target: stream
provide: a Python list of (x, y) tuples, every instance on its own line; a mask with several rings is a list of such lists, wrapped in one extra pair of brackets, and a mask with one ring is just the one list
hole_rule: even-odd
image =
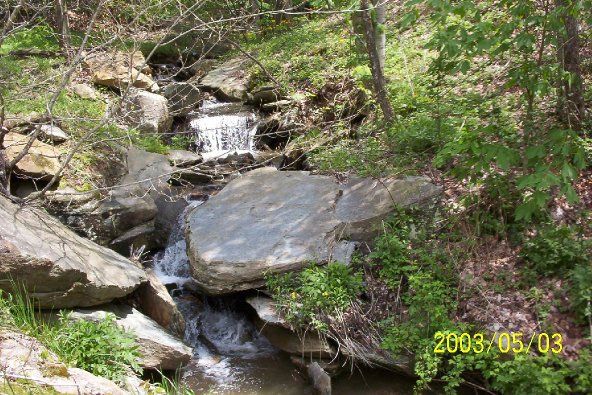
[[(155, 273), (169, 289), (173, 289), (173, 297), (186, 321), (185, 342), (194, 348), (194, 356), (183, 372), (182, 381), (198, 394), (208, 393), (221, 394), (281, 394), (285, 395), (314, 393), (304, 372), (300, 371), (291, 361), (289, 355), (275, 348), (257, 329), (249, 317), (251, 313), (244, 300), (244, 294), (224, 297), (208, 297), (198, 294), (192, 284), (184, 234), (185, 216), (191, 210), (206, 200), (192, 200), (178, 220), (175, 228), (170, 235), (166, 249), (155, 255), (153, 262)], [(221, 158), (231, 153), (253, 152), (257, 120), (257, 115), (254, 110), (240, 104), (210, 100), (204, 102), (198, 111), (190, 115), (188, 127), (195, 139), (195, 145), (206, 161)], [(344, 374), (332, 380), (333, 394), (412, 394), (412, 381), (389, 372), (377, 370), (365, 371), (354, 370), (352, 374)]]

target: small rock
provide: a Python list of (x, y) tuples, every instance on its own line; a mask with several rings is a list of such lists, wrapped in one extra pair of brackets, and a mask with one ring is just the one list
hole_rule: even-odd
[(199, 89), (191, 83), (185, 82), (174, 82), (166, 86), (162, 95), (168, 99), (169, 108), (172, 116), (185, 116), (197, 107), (201, 101), (202, 95)]
[(276, 347), (281, 350), (290, 354), (299, 355), (313, 355), (320, 358), (331, 358), (336, 355), (336, 351), (318, 332), (312, 331), (308, 331), (301, 336), (292, 330), (291, 327), (276, 310), (273, 300), (267, 297), (259, 296), (246, 299), (247, 303), (253, 307), (257, 313), (259, 319), (255, 322), (262, 334)]
[(198, 185), (212, 182), (214, 179), (213, 175), (197, 170), (186, 169), (182, 169), (174, 173), (173, 178), (183, 185), (183, 181), (194, 185)]
[(168, 101), (164, 96), (140, 90), (135, 89), (130, 91), (128, 96), (122, 104), (120, 113), (124, 122), (142, 132), (152, 134), (168, 132), (171, 127), (173, 120), (169, 112), (168, 105)]
[(173, 166), (180, 167), (185, 168), (183, 167), (188, 167), (193, 166), (202, 162), (202, 156), (196, 153), (190, 151), (182, 150), (170, 150), (167, 156), (168, 156), (169, 160)]
[(320, 395), (331, 395), (332, 390), (331, 387), (331, 379), (329, 375), (321, 368), (317, 362), (312, 362), (308, 367), (308, 374), (316, 393)]
[(278, 89), (272, 86), (265, 86), (267, 87), (262, 87), (248, 94), (248, 98), (247, 103), (259, 106), (274, 102), (278, 102), (280, 100), (284, 97)]
[(98, 99), (98, 94), (95, 89), (91, 86), (87, 84), (72, 84), (69, 89), (73, 93), (81, 98), (85, 99), (94, 100)]
[(153, 92), (159, 92), (159, 87), (150, 76), (151, 70), (141, 52), (137, 51), (130, 54), (121, 52), (105, 53), (95, 53), (86, 57), (84, 63), (91, 73), (92, 82), (96, 84), (118, 89), (122, 90), (126, 88), (131, 84), (134, 87), (141, 89), (147, 89)]
[(148, 282), (142, 285), (135, 293), (138, 301), (138, 305), (142, 312), (151, 318), (164, 328), (179, 336), (183, 337), (185, 330), (185, 322), (183, 316), (179, 311), (176, 304), (165, 286), (156, 275), (152, 269), (147, 269)]
[[(60, 153), (56, 148), (52, 146), (39, 141), (35, 140), (25, 156), (17, 163), (15, 170), (17, 176), (32, 178), (38, 180), (50, 180), (58, 171), (60, 167), (60, 163), (58, 159)], [(25, 136), (15, 133), (10, 132), (5, 135), (3, 147), (4, 147), (6, 156), (9, 161), (17, 157), (25, 147), (29, 140), (29, 136)]]
[(228, 61), (207, 73), (200, 81), (200, 87), (212, 92), (218, 97), (223, 100), (236, 101), (245, 101), (247, 98), (247, 93), (250, 86), (252, 77), (249, 68), (252, 62), (248, 59), (240, 57)]
[(261, 110), (265, 112), (272, 112), (279, 111), (290, 106), (293, 103), (289, 100), (280, 100), (278, 101), (272, 102), (264, 104), (261, 106)]
[(59, 144), (64, 142), (70, 139), (70, 136), (60, 128), (54, 125), (40, 125), (40, 132), (42, 140), (47, 140), (52, 142), (55, 144)]

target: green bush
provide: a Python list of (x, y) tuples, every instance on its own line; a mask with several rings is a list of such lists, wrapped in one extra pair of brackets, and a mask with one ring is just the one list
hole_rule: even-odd
[(289, 321), (299, 324), (311, 324), (320, 330), (328, 329), (322, 319), (322, 314), (329, 314), (346, 309), (362, 288), (362, 278), (360, 273), (356, 273), (348, 266), (337, 262), (322, 266), (311, 265), (300, 273), (291, 273), (267, 277), (267, 286), (276, 301), (283, 309)]
[(118, 326), (114, 315), (108, 314), (102, 321), (96, 322), (81, 320), (73, 320), (62, 312), (59, 319), (59, 325), (52, 327), (43, 337), (52, 350), (58, 354), (64, 361), (92, 373), (118, 382), (124, 379), (127, 374), (141, 372), (139, 362), (140, 355), (134, 336)]
[(589, 252), (588, 254), (589, 243), (581, 239), (571, 228), (564, 226), (554, 226), (551, 225), (540, 228), (537, 234), (526, 241), (521, 252), (521, 257), (532, 266), (535, 271), (541, 274), (546, 275), (557, 273), (563, 270), (569, 270), (580, 264), (584, 264), (589, 261)]
[(585, 320), (592, 321), (592, 267), (589, 262), (577, 266), (571, 271), (570, 276), (571, 286), (570, 290), (572, 307), (581, 320)]
[[(116, 381), (120, 381), (127, 375), (141, 372), (138, 362), (140, 356), (134, 336), (116, 325), (114, 315), (108, 315), (103, 321), (97, 322), (70, 319), (66, 313), (62, 311), (58, 313), (58, 320), (41, 320), (39, 312), (21, 286), (14, 285), (15, 293), (0, 293), (0, 318), (5, 326), (9, 323), (13, 327), (37, 339), (58, 356), (63, 362), (88, 371), (96, 375)], [(5, 321), (4, 315), (10, 316)]]

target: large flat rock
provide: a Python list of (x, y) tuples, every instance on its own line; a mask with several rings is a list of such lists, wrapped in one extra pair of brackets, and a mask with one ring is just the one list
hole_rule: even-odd
[(4, 197), (0, 197), (0, 289), (10, 290), (13, 283), (22, 284), (40, 306), (50, 308), (81, 307), (98, 305), (127, 295), (137, 288), (146, 278), (144, 271), (129, 260), (109, 249), (98, 245), (77, 235), (47, 213), (37, 209), (17, 206)]
[(352, 251), (352, 241), (368, 241), (378, 234), (382, 220), (392, 213), (396, 204), (403, 206), (425, 202), (439, 194), (440, 188), (430, 183), (428, 179), (421, 177), (414, 177), (398, 180), (393, 179), (381, 180), (354, 179), (345, 185), (339, 185), (330, 177), (294, 171), (280, 172), (269, 166), (248, 173), (232, 181), (219, 193), (204, 204), (193, 210), (188, 217), (186, 236), (193, 275), (203, 290), (211, 294), (222, 294), (259, 287), (264, 284), (265, 274), (280, 273), (299, 270), (313, 262), (320, 264), (335, 260), (347, 263)]

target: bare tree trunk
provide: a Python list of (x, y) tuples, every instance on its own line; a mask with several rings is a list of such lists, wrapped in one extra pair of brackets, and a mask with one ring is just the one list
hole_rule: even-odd
[(10, 14), (2, 30), (0, 37), (0, 47), (6, 37), (10, 32), (21, 11), (25, 4), (25, 0), (20, 0), (19, 4), (16, 6)]
[(569, 77), (560, 79), (559, 91), (558, 110), (561, 119), (571, 128), (576, 130), (580, 130), (584, 115), (584, 103), (583, 94), (584, 88), (581, 68), (580, 53), (579, 22), (572, 13), (571, 0), (557, 0), (557, 6), (564, 8), (562, 19), (563, 19), (563, 31), (558, 34), (558, 59), (560, 66), (560, 70), (570, 73)]
[(290, 0), (276, 0), (275, 3), (275, 10), (276, 12), (274, 16), (275, 22), (277, 24), (281, 23), (284, 19), (289, 19), (287, 14), (281, 11), (288, 9), (290, 6)]
[(256, 26), (260, 19), (260, 17), (261, 8), (259, 0), (250, 0), (250, 6), (251, 12), (253, 16), (253, 24)]
[(386, 87), (386, 83), (383, 71), (380, 62), (380, 57), (375, 40), (375, 32), (374, 26), (370, 12), (368, 0), (361, 0), (361, 12), (364, 25), (364, 36), (366, 43), (366, 47), (370, 62), (371, 69), (376, 98), (377, 101), (380, 106), (386, 121), (391, 122), (394, 118), (394, 113), (389, 101)]
[(54, 0), (54, 6), (56, 29), (60, 46), (65, 55), (68, 56), (70, 44), (70, 39), (69, 24), (67, 12), (66, 0)]
[(372, 0), (374, 7), (376, 17), (374, 23), (374, 36), (377, 50), (379, 58), (380, 64), (381, 69), (384, 70), (384, 66), (386, 58), (386, 35), (384, 26), (386, 22), (386, 0)]

